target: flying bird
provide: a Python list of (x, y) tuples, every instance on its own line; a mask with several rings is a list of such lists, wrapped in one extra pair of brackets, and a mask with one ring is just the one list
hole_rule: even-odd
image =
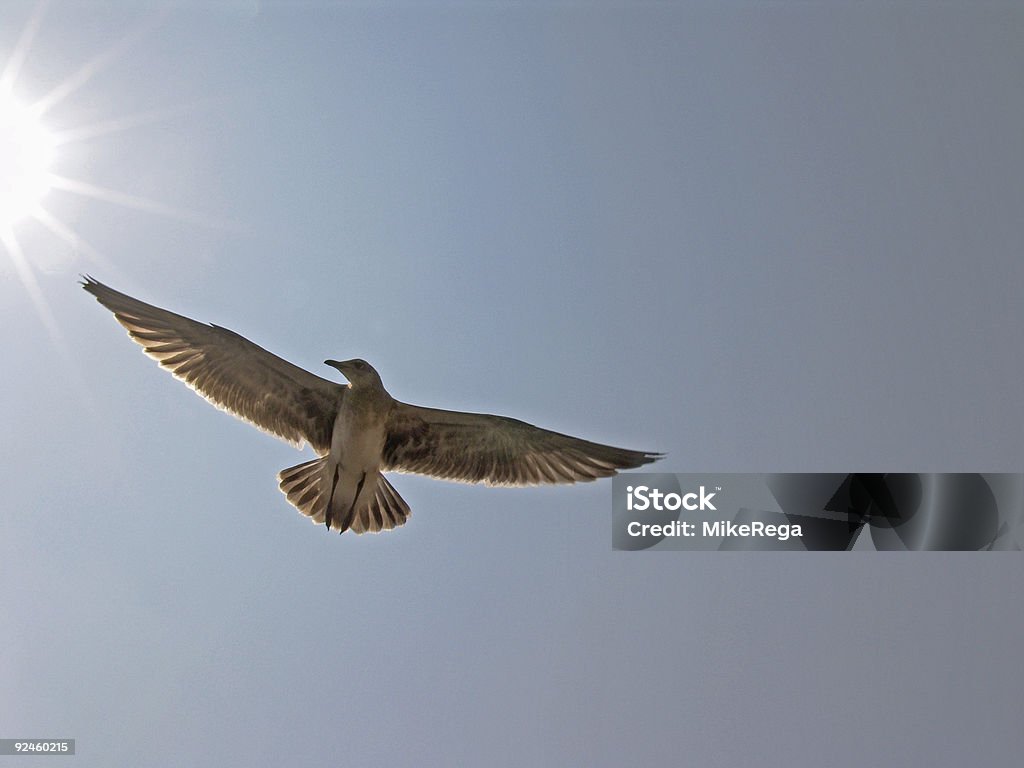
[(549, 431), (512, 418), (413, 406), (394, 399), (385, 389), (376, 370), (364, 360), (324, 361), (344, 375), (348, 385), (327, 380), (285, 361), (229, 329), (199, 322), (140, 301), (85, 276), (81, 285), (118, 319), (145, 353), (211, 403), (300, 449), (307, 442), (319, 456), (278, 473), (279, 488), (303, 515), (338, 532), (375, 533), (405, 524), (411, 509), (385, 477), (384, 472), (414, 473), (452, 481), (502, 486), (573, 483), (611, 476), (620, 469), (635, 468), (661, 458), (662, 454), (616, 448)]

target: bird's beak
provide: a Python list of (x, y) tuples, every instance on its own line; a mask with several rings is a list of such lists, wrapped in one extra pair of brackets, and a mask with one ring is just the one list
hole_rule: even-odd
[(343, 362), (328, 359), (323, 362), (327, 365), (337, 369), (344, 375), (344, 371), (342, 367), (343, 366)]

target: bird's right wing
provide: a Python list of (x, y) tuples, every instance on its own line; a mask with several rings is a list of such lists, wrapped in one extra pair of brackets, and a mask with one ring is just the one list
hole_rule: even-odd
[(142, 302), (86, 277), (82, 286), (108, 309), (148, 355), (210, 402), (263, 430), (300, 447), (306, 441), (321, 454), (329, 449), (334, 420), (347, 387), (317, 376), (278, 357), (234, 332), (214, 325), (208, 325)]
[(635, 468), (661, 458), (661, 454), (624, 449), (592, 442), (540, 428), (518, 420), (501, 416), (450, 411), (410, 405), (396, 401), (387, 423), (382, 470), (422, 474), (442, 479), (471, 483), (481, 482), (491, 485), (519, 486), (579, 482), (615, 475), (619, 469)]

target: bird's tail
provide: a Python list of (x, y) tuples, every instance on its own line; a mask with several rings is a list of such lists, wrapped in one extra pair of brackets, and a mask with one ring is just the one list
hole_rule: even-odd
[[(324, 488), (324, 469), (326, 457), (321, 457), (283, 470), (278, 473), (279, 487), (291, 504), (315, 523), (323, 525), (324, 521), (329, 490)], [(405, 523), (411, 513), (410, 508), (384, 476), (378, 473), (375, 494), (369, 505), (355, 514), (350, 527), (357, 534), (379, 532), (397, 527)], [(339, 525), (332, 520), (332, 527), (338, 531)]]

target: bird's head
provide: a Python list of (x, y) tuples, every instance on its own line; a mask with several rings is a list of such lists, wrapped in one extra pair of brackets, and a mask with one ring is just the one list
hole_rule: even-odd
[(325, 364), (338, 369), (353, 386), (359, 386), (368, 385), (382, 387), (381, 379), (375, 369), (368, 363), (361, 359), (353, 359), (344, 361), (325, 360)]

